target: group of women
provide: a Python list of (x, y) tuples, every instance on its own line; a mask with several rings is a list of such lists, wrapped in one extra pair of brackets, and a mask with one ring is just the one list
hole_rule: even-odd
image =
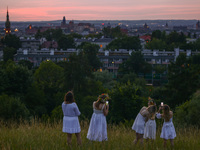
[[(164, 139), (164, 147), (166, 147), (167, 140), (170, 139), (171, 146), (175, 145), (173, 140), (176, 136), (175, 128), (172, 121), (173, 113), (170, 109), (168, 105), (160, 106), (158, 112), (154, 100), (150, 99), (148, 101), (148, 107), (142, 107), (135, 120), (132, 127), (136, 134), (136, 138), (134, 141), (135, 144), (140, 140), (141, 143), (143, 143), (143, 138), (155, 140), (156, 138), (156, 123), (155, 118), (161, 119), (163, 117), (164, 121), (160, 137)], [(98, 98), (93, 104), (93, 112), (88, 131), (87, 135), (87, 139), (91, 141), (108, 141), (107, 134), (107, 127), (106, 116), (108, 115), (109, 105), (108, 103), (109, 97), (107, 94), (101, 94)], [(81, 130), (78, 118), (80, 112), (76, 103), (75, 102), (73, 93), (74, 92), (70, 91), (65, 94), (64, 101), (62, 104), (63, 116), (64, 114), (63, 121), (63, 127), (62, 131), (67, 133), (67, 141), (68, 145), (71, 145), (72, 134), (75, 133), (77, 140), (78, 145), (82, 144), (81, 140), (81, 136), (80, 134)], [(162, 113), (159, 112), (162, 111)]]

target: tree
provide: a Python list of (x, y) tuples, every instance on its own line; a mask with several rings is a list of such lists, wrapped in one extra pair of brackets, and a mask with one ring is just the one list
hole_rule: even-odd
[(7, 47), (11, 47), (15, 49), (16, 50), (20, 48), (21, 47), (21, 43), (20, 40), (16, 35), (12, 34), (7, 34), (9, 35), (6, 35), (4, 39), (3, 38), (2, 43)]
[(152, 32), (152, 36), (151, 37), (152, 39), (156, 38), (157, 39), (161, 39), (162, 35), (162, 32), (160, 30), (156, 30)]
[(119, 38), (114, 40), (107, 45), (106, 48), (107, 49), (115, 50), (115, 49), (119, 50), (120, 49), (125, 49), (129, 50), (133, 49), (137, 51), (137, 50), (141, 49), (141, 44), (139, 38), (135, 36), (130, 37), (126, 36), (125, 37)]
[(94, 78), (94, 80), (102, 82), (103, 87), (107, 89), (110, 89), (111, 90), (115, 84), (117, 82), (113, 80), (113, 74), (109, 72), (106, 70), (101, 72), (97, 71), (98, 72), (93, 72)]
[(128, 59), (128, 60), (122, 63), (119, 68), (119, 73), (126, 74), (133, 72), (134, 73), (138, 75), (138, 73), (145, 73), (143, 74), (150, 72), (151, 72), (151, 65), (146, 62), (145, 61), (141, 52), (139, 51), (137, 52), (132, 52), (131, 56)]
[(19, 60), (18, 64), (26, 67), (30, 70), (33, 68), (33, 63), (27, 60)]
[(3, 58), (4, 62), (8, 62), (6, 61), (11, 60), (13, 61), (14, 59), (14, 55), (16, 52), (16, 50), (14, 48), (10, 47), (5, 47), (3, 50)]
[(19, 98), (15, 98), (4, 94), (5, 95), (0, 95), (0, 118), (4, 121), (12, 120), (13, 122), (13, 120), (18, 121), (20, 121), (20, 119), (28, 119), (29, 113), (28, 109), (26, 107), (21, 101)]
[(159, 39), (155, 39), (155, 37), (152, 41), (148, 42), (145, 46), (145, 48), (153, 50), (157, 49), (155, 50), (165, 50), (167, 47), (166, 43), (163, 41)]
[(180, 54), (175, 63), (171, 63), (169, 66), (168, 73), (168, 77), (169, 83), (168, 81), (167, 87), (169, 90), (170, 95), (168, 95), (169, 99), (168, 99), (171, 104), (172, 102), (172, 107), (179, 105), (187, 100), (189, 100), (191, 95), (198, 89), (200, 88), (200, 81), (199, 77), (200, 69), (200, 64), (196, 63), (195, 65), (195, 60), (200, 59), (200, 55), (198, 56), (192, 57), (189, 59), (186, 58), (186, 55), (182, 54)]
[(97, 58), (98, 49), (99, 51), (99, 46), (95, 44), (87, 43), (89, 42), (85, 42), (83, 43), (82, 43), (80, 48), (82, 49), (83, 53), (86, 57), (88, 59), (89, 65), (93, 68), (91, 69), (95, 71), (100, 68), (101, 64), (102, 65), (98, 57)]
[(110, 105), (110, 115), (108, 116), (113, 116), (110, 118), (112, 122), (117, 122), (115, 123), (124, 122), (127, 120), (129, 121), (135, 119), (136, 116), (140, 109), (141, 109), (143, 100), (141, 96), (141, 95), (138, 94), (138, 90), (140, 90), (134, 85), (129, 82), (126, 84), (117, 84), (113, 89), (110, 94), (111, 98)]
[(88, 60), (83, 54), (84, 53), (79, 53), (79, 55), (73, 54), (72, 53), (69, 57), (69, 61), (64, 64), (64, 86), (65, 90), (73, 90), (75, 92), (80, 92), (82, 88), (86, 88), (84, 86), (86, 81), (86, 77), (90, 77), (92, 72), (92, 67), (89, 65)]
[(51, 61), (43, 61), (40, 65), (40, 67), (35, 71), (34, 75), (37, 86), (38, 84), (39, 89), (43, 90), (43, 91), (45, 95), (46, 101), (47, 99), (46, 106), (47, 112), (50, 113), (56, 105), (56, 101), (54, 97), (54, 95), (63, 90), (64, 83), (64, 69), (61, 67), (57, 65)]
[(65, 35), (63, 35), (58, 39), (57, 43), (58, 42), (59, 49), (66, 49), (71, 48), (75, 48), (75, 43), (73, 37)]
[(32, 82), (33, 81), (32, 76), (32, 75), (31, 71), (27, 69), (27, 68), (20, 65), (16, 65), (14, 62), (10, 61), (8, 61), (5, 66), (1, 71), (3, 72), (3, 76), (0, 77), (3, 77), (3, 83), (4, 87), (2, 92), (7, 94), (9, 95), (13, 95), (21, 97), (23, 97), (25, 93), (26, 93), (28, 88)]
[(200, 97), (200, 91), (198, 90), (199, 91), (195, 92), (189, 101), (187, 101), (181, 105), (176, 108), (176, 120), (179, 124), (183, 126), (186, 125), (196, 126), (200, 127), (200, 120), (199, 116), (200, 112), (200, 105), (199, 101)]
[(46, 102), (47, 104), (47, 102), (44, 91), (40, 88), (39, 87), (37, 83), (35, 82), (33, 83), (32, 84), (32, 85), (28, 87), (27, 92), (24, 99), (24, 102), (26, 106), (30, 112), (31, 115), (35, 116), (40, 117), (44, 114), (47, 113)]

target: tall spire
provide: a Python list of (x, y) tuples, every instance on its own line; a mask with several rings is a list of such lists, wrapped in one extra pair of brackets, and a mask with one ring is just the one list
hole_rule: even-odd
[(7, 8), (7, 20), (5, 21), (9, 21), (9, 17), (8, 10), (8, 5)]
[(7, 7), (7, 13), (5, 25), (5, 34), (10, 34), (11, 31), (10, 26), (9, 16), (8, 9), (8, 5)]

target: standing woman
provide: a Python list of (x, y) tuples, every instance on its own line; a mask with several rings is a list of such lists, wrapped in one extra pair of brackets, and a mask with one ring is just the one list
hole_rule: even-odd
[(143, 143), (143, 139), (145, 124), (145, 122), (151, 114), (155, 113), (156, 109), (156, 106), (152, 105), (148, 107), (143, 106), (145, 107), (142, 107), (140, 111), (136, 117), (136, 118), (133, 124), (132, 128), (136, 133), (136, 140), (135, 138), (134, 142), (136, 145), (139, 140), (142, 140), (140, 141), (142, 145)]
[[(156, 104), (154, 100), (153, 99), (149, 99), (148, 102), (148, 106), (155, 106), (155, 107), (151, 107), (152, 110), (149, 111), (153, 113), (150, 113), (149, 118), (148, 116), (148, 121), (145, 123), (144, 134), (143, 138), (148, 140), (148, 139), (155, 140), (156, 138), (156, 124), (155, 117), (157, 109), (156, 109)], [(155, 110), (153, 110), (154, 108)]]
[(74, 132), (77, 138), (77, 141), (78, 145), (81, 145), (82, 141), (81, 140), (81, 133), (80, 135), (81, 130), (79, 122), (78, 117), (80, 114), (80, 112), (76, 103), (75, 104), (74, 96), (72, 91), (68, 91), (65, 95), (64, 98), (64, 102), (62, 104), (63, 116), (64, 114), (63, 121), (63, 127), (62, 131), (66, 133), (67, 133), (67, 142), (69, 146), (71, 146), (72, 136), (72, 135)]
[[(170, 140), (171, 146), (172, 148), (174, 145), (174, 139), (176, 136), (176, 134), (173, 122), (172, 121), (173, 113), (174, 112), (170, 111), (170, 107), (169, 106), (165, 104), (164, 106), (159, 107), (158, 113), (156, 115), (157, 118), (159, 119), (163, 118), (164, 120), (164, 121), (160, 137), (164, 139), (164, 142), (163, 145), (165, 149), (167, 142), (167, 140)], [(163, 113), (161, 114), (160, 115), (160, 110), (163, 110)]]
[(88, 128), (87, 138), (92, 141), (107, 141), (107, 126), (106, 117), (108, 114), (109, 107), (108, 103), (109, 97), (107, 94), (102, 94), (98, 97), (97, 101), (93, 102), (93, 113), (92, 117), (90, 121), (89, 130)]

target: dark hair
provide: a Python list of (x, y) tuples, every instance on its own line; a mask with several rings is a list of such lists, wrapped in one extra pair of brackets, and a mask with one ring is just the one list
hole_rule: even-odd
[(151, 105), (147, 108), (150, 114), (152, 114), (153, 113), (154, 115), (157, 110), (157, 109), (155, 105)]
[(168, 122), (170, 119), (170, 107), (169, 106), (165, 104), (163, 107), (164, 112), (163, 113), (165, 121)]
[(67, 103), (71, 103), (75, 102), (73, 92), (72, 91), (68, 91), (65, 95), (64, 98), (64, 102)]

